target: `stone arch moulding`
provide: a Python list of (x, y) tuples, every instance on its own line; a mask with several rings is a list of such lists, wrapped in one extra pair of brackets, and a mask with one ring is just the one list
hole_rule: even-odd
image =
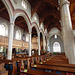
[(54, 43), (57, 42), (60, 44), (61, 52), (63, 51), (63, 42), (59, 41), (53, 41), (52, 43), (52, 47)]
[(8, 0), (1, 0), (5, 6), (8, 12), (10, 20), (10, 23), (14, 22), (13, 21), (13, 12)]
[(40, 33), (42, 33), (42, 36), (44, 42), (44, 40), (45, 35), (43, 29), (40, 29)]
[(55, 29), (59, 31), (61, 33), (52, 33), (48, 32), (50, 33), (49, 40), (53, 35), (57, 35), (60, 36), (61, 40), (62, 39), (61, 32), (57, 29), (59, 28), (53, 27), (50, 31)]
[(48, 33), (44, 33), (44, 34), (47, 40), (48, 38), (49, 40), (49, 36)]
[(26, 12), (22, 10), (18, 9), (14, 11), (13, 23), (14, 23), (17, 17), (22, 16), (25, 20), (27, 24), (29, 32), (30, 34), (31, 32), (31, 22)]
[(32, 29), (34, 26), (37, 32), (37, 34), (38, 36), (40, 31), (38, 26), (36, 22), (34, 22), (31, 24), (32, 28), (31, 26), (31, 31), (32, 33)]
[(61, 48), (61, 52), (64, 52), (64, 48), (63, 41), (59, 35), (58, 34), (59, 39), (55, 40), (54, 39), (51, 43), (51, 41), (54, 35), (49, 39), (51, 51), (53, 52), (53, 46), (54, 42), (58, 42), (59, 43)]
[(41, 32), (44, 37), (45, 35), (43, 29), (40, 29), (40, 34)]
[(53, 35), (56, 35), (60, 37), (62, 39), (61, 35), (59, 34), (49, 34), (52, 36), (49, 36), (49, 40)]

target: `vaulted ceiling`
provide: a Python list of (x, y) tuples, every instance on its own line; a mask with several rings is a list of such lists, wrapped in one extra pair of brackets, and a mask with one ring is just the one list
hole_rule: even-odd
[[(28, 0), (31, 5), (31, 9), (32, 7), (31, 11), (31, 15), (32, 17), (35, 12), (38, 14), (39, 18), (39, 22), (40, 26), (43, 21), (44, 25), (44, 29), (46, 29), (46, 27), (48, 32), (54, 27), (58, 28), (61, 32), (61, 25), (59, 21), (60, 21), (60, 11), (58, 10), (59, 6), (58, 4), (58, 0)], [(71, 4), (70, 5), (70, 9), (72, 21), (72, 26), (74, 31), (75, 29), (75, 0), (69, 0)], [(6, 8), (2, 2), (1, 0), (0, 1), (0, 17), (1, 17), (9, 21), (10, 19), (9, 20), (9, 15)], [(25, 28), (27, 28), (27, 25), (24, 19), (25, 18), (20, 17), (16, 19), (15, 24), (22, 28), (27, 30), (27, 31), (29, 30)]]
[(39, 20), (40, 18), (39, 23), (40, 25), (43, 21), (44, 25), (45, 30), (47, 27), (48, 33), (51, 29), (51, 28), (55, 27), (59, 29), (60, 30), (61, 30), (61, 26), (59, 21), (60, 19), (60, 11), (58, 9), (59, 5), (58, 4), (58, 0), (28, 0), (31, 5), (32, 9), (32, 11), (31, 15), (34, 16), (32, 15), (36, 12), (39, 16)]
[[(28, 31), (28, 27), (26, 22), (24, 18), (22, 16), (18, 16), (20, 17), (17, 17), (15, 21), (15, 25), (16, 25), (25, 30), (26, 31)], [(1, 0), (0, 1), (0, 17), (4, 18), (5, 19), (10, 22), (9, 14), (5, 6)]]
[(28, 27), (26, 22), (24, 18), (22, 16), (18, 16), (20, 17), (17, 17), (15, 21), (15, 25), (16, 25), (25, 30), (26, 31), (28, 31)]
[(71, 4), (70, 5), (70, 9), (72, 21), (72, 27), (74, 31), (75, 29), (75, 0), (69, 0)]
[(10, 20), (9, 15), (6, 8), (2, 2), (1, 0), (0, 1), (0, 17), (1, 17), (9, 21)]

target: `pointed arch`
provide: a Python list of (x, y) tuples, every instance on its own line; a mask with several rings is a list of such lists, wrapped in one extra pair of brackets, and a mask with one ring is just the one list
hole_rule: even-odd
[(8, 0), (1, 0), (5, 6), (8, 12), (10, 20), (10, 23), (14, 22), (13, 21), (13, 12)]
[(25, 20), (27, 24), (29, 33), (31, 32), (31, 22), (26, 12), (22, 10), (18, 9), (14, 12), (14, 17), (13, 21), (15, 22), (15, 20), (18, 16), (22, 16)]

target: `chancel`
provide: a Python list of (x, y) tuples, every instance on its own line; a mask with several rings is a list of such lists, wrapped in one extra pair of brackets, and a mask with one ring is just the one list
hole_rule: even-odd
[(75, 75), (75, 0), (0, 0), (0, 75)]

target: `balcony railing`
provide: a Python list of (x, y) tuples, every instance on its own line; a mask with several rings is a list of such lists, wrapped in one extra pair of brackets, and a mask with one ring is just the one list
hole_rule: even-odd
[[(22, 40), (19, 40), (13, 39), (13, 48), (28, 49), (29, 49), (29, 42), (26, 42)], [(8, 48), (8, 37), (6, 36), (0, 36), (0, 46), (2, 46), (6, 48)], [(32, 49), (38, 49), (38, 43), (33, 42), (35, 43), (33, 43), (32, 41)]]

